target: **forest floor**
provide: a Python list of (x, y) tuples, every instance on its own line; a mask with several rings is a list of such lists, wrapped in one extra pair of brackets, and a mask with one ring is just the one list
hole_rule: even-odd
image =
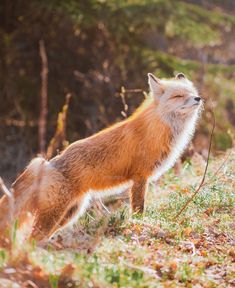
[(34, 243), (22, 243), (18, 232), (13, 233), (13, 247), (11, 251), (0, 249), (0, 287), (53, 287), (126, 287), (147, 287), (235, 287), (235, 148), (222, 155), (211, 160), (205, 183), (200, 191), (185, 211), (175, 220), (176, 215), (201, 181), (205, 166), (205, 162), (198, 156), (194, 156), (190, 161), (185, 161), (177, 175), (173, 169), (159, 180), (157, 184), (152, 184), (147, 195), (146, 211), (143, 217), (129, 215), (129, 204), (124, 200), (110, 200), (104, 205), (97, 203), (81, 218), (76, 226), (57, 236), (47, 248), (40, 248)]

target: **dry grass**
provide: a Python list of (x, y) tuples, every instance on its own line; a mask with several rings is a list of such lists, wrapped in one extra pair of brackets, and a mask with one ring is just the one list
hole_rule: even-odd
[(172, 170), (161, 179), (158, 184), (152, 184), (147, 195), (147, 207), (144, 217), (135, 216), (130, 218), (128, 204), (121, 200), (116, 201), (111, 199), (106, 203), (107, 209), (98, 203), (94, 204), (76, 226), (60, 235), (56, 236), (46, 248), (40, 248), (34, 243), (21, 244), (19, 232), (13, 240), (14, 247), (11, 258), (7, 250), (0, 249), (0, 287), (167, 287), (234, 287), (235, 271), (235, 197), (234, 193), (235, 183), (235, 150), (231, 150), (230, 155), (224, 163), (225, 155), (210, 161), (207, 183), (175, 222), (174, 217), (194, 192), (197, 185), (200, 181), (205, 165), (204, 161), (200, 157), (196, 157), (184, 163), (180, 175), (176, 176)]

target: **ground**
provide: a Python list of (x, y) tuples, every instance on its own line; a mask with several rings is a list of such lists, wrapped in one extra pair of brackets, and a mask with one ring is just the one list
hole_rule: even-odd
[(147, 196), (146, 212), (143, 217), (136, 215), (130, 217), (128, 201), (124, 198), (117, 200), (110, 200), (104, 205), (96, 202), (92, 207), (73, 229), (65, 231), (62, 235), (58, 235), (46, 249), (38, 247), (36, 243), (21, 243), (19, 234), (15, 226), (12, 237), (13, 247), (10, 251), (0, 249), (0, 287), (119, 287), (147, 287), (235, 287), (235, 281), (235, 180), (235, 149), (214, 158), (210, 161), (205, 183), (198, 194), (184, 212), (176, 219), (177, 213), (199, 184), (202, 177), (205, 165), (205, 161), (196, 154), (179, 168), (170, 171), (156, 183), (150, 186)]

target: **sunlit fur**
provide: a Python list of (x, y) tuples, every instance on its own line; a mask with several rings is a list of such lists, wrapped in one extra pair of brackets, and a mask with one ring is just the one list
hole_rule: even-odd
[(194, 99), (199, 96), (197, 91), (192, 82), (186, 78), (178, 79), (177, 77), (170, 80), (162, 80), (156, 79), (160, 85), (156, 85), (156, 83), (150, 83), (151, 91), (153, 97), (158, 103), (157, 109), (159, 114), (171, 128), (172, 132), (172, 148), (169, 154), (154, 171), (149, 180), (156, 180), (165, 172), (174, 165), (176, 161), (181, 155), (193, 136), (195, 130), (196, 124), (202, 110), (202, 102), (199, 103)]
[[(13, 185), (15, 200), (15, 217), (20, 217), (20, 225), (25, 219), (25, 212), (29, 211), (34, 214), (35, 218), (33, 230), (31, 236), (39, 240), (50, 237), (59, 228), (74, 222), (84, 212), (92, 197), (98, 198), (122, 192), (130, 188), (130, 199), (132, 211), (142, 213), (144, 208), (144, 202), (145, 194), (149, 181), (158, 179), (168, 169), (173, 166), (176, 160), (182, 153), (192, 137), (202, 105), (197, 92), (191, 81), (181, 74), (170, 80), (161, 80), (149, 73), (150, 97), (127, 119), (108, 128), (90, 137), (74, 142), (59, 155), (49, 161), (39, 158), (35, 158)], [(6, 216), (9, 209), (8, 199), (4, 196), (0, 201), (0, 229), (3, 230), (9, 222)]]

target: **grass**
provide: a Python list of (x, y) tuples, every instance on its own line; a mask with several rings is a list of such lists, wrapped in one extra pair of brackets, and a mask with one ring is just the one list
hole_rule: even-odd
[(202, 176), (205, 163), (198, 157), (194, 157), (183, 164), (180, 171), (180, 175), (176, 175), (173, 170), (168, 173), (156, 184), (151, 184), (147, 197), (147, 208), (144, 216), (135, 215), (131, 217), (129, 213), (129, 204), (122, 200), (116, 201), (112, 199), (106, 203), (109, 212), (96, 203), (80, 221), (76, 226), (56, 237), (46, 249), (27, 243), (23, 245), (17, 240), (18, 233), (14, 234), (14, 246), (11, 257), (8, 250), (0, 249), (0, 283), (8, 283), (9, 287), (19, 287), (11, 284), (28, 287), (153, 287), (234, 287), (235, 271), (235, 195), (234, 191), (235, 185), (235, 152), (233, 148), (228, 159), (214, 177), (215, 172), (224, 160), (225, 155), (213, 159), (210, 164), (207, 179), (207, 183), (187, 209), (178, 219), (173, 219), (177, 212), (194, 191)]

